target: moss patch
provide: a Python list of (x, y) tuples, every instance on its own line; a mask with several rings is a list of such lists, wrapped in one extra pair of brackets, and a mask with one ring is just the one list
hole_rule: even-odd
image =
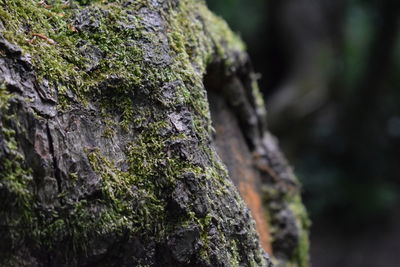
[(293, 213), (296, 219), (297, 226), (299, 230), (299, 239), (298, 244), (294, 252), (293, 258), (291, 260), (294, 264), (294, 266), (305, 267), (309, 266), (310, 259), (309, 258), (309, 241), (308, 230), (311, 223), (309, 219), (306, 211), (301, 199), (300, 195), (296, 195), (289, 203), (289, 208)]
[[(9, 111), (9, 102), (13, 96), (6, 91), (4, 84), (0, 83), (0, 176), (0, 225), (1, 223), (0, 234), (1, 238), (0, 247), (1, 252), (7, 251), (18, 246), (18, 241), (30, 236), (32, 231), (34, 231), (36, 222), (33, 212), (32, 203), (34, 203), (34, 198), (32, 192), (32, 175), (30, 170), (24, 163), (24, 157), (19, 151), (16, 139), (16, 131), (10, 126), (15, 119)], [(7, 264), (13, 264), (15, 259), (6, 257), (6, 255), (1, 255), (4, 257)], [(22, 229), (19, 231), (14, 231), (14, 229)]]
[[(8, 41), (21, 47), (24, 53), (29, 54), (38, 82), (49, 82), (59, 113), (64, 114), (78, 110), (89, 113), (98, 112), (104, 126), (102, 137), (111, 139), (119, 133), (126, 139), (123, 149), (126, 160), (122, 165), (107, 157), (107, 153), (96, 147), (85, 150), (86, 159), (100, 180), (99, 191), (87, 199), (73, 199), (67, 189), (58, 196), (61, 206), (49, 211), (39, 210), (33, 203), (28, 185), (29, 171), (10, 166), (6, 170), (6, 180), (15, 181), (15, 191), (28, 206), (24, 211), (34, 212), (27, 215), (27, 220), (35, 220), (35, 229), (29, 237), (36, 246), (48, 252), (65, 251), (65, 258), (83, 257), (91, 251), (101, 250), (95, 240), (108, 237), (116, 241), (131, 235), (150, 237), (156, 241), (164, 239), (180, 227), (194, 225), (193, 229), (198, 229), (201, 246), (197, 252), (201, 254), (206, 262), (211, 262), (208, 233), (213, 216), (196, 211), (193, 203), (189, 203), (176, 218), (167, 218), (171, 212), (167, 211), (171, 194), (179, 184), (184, 184), (185, 174), (191, 174), (194, 178), (205, 177), (202, 186), (207, 186), (209, 193), (202, 199), (215, 209), (220, 206), (219, 199), (230, 199), (230, 204), (240, 213), (244, 208), (228, 177), (227, 173), (214, 150), (210, 148), (211, 121), (203, 80), (207, 65), (214, 61), (221, 64), (227, 74), (233, 72), (244, 47), (241, 41), (231, 32), (223, 21), (210, 13), (202, 1), (187, 0), (179, 1), (165, 1), (162, 8), (152, 6), (149, 1), (88, 1), (56, 1), (12, 0), (0, 0), (0, 20), (4, 28), (0, 32)], [(233, 264), (246, 261), (256, 265), (262, 264), (261, 250), (254, 248), (255, 254), (243, 255), (232, 237), (219, 225), (217, 239), (222, 251), (226, 251)], [(77, 187), (82, 180), (81, 173), (72, 172), (67, 176)], [(13, 131), (1, 133), (8, 136), (9, 146), (19, 146), (13, 139)], [(8, 157), (16, 162), (25, 160), (17, 155)], [(248, 241), (255, 236), (249, 226)], [(216, 216), (221, 216), (222, 210), (218, 210)], [(230, 220), (227, 227), (234, 227)]]

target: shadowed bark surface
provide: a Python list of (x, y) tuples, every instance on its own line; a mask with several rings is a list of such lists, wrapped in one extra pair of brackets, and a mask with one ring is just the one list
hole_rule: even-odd
[[(224, 22), (209, 12), (202, 1), (151, 0), (147, 1), (67, 1), (0, 0), (0, 265), (10, 266), (269, 266), (272, 262), (261, 247), (255, 225), (249, 211), (240, 197), (214, 147), (216, 143), (223, 159), (253, 213), (264, 249), (274, 254), (279, 262), (303, 266), (307, 265), (306, 218), (300, 201), (297, 182), (265, 128), (265, 112), (249, 62), (240, 40), (232, 34)], [(226, 123), (232, 124), (231, 130), (238, 131), (228, 146), (220, 145), (219, 136), (226, 137), (219, 129)], [(209, 91), (211, 103), (215, 100), (216, 135), (214, 140), (205, 84)], [(233, 161), (223, 155), (226, 149), (235, 149)], [(235, 121), (220, 121), (224, 114)], [(218, 107), (225, 100), (228, 106)]]

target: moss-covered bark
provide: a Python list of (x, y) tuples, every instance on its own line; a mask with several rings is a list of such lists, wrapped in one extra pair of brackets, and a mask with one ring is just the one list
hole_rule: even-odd
[[(260, 246), (253, 222), (212, 144), (212, 128), (206, 90), (203, 81), (207, 71), (219, 75), (222, 81), (229, 81), (232, 77), (241, 76), (251, 98), (257, 91), (242, 43), (228, 28), (224, 22), (209, 12), (202, 1), (190, 0), (128, 0), (68, 1), (0, 0), (0, 265), (19, 266), (268, 266), (270, 262)], [(255, 121), (251, 119), (248, 137), (252, 140), (263, 132), (261, 125), (264, 109), (259, 101), (252, 101)]]

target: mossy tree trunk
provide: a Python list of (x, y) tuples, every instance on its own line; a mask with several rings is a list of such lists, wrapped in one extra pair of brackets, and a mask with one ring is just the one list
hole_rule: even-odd
[[(265, 127), (265, 111), (249, 61), (241, 42), (220, 19), (209, 12), (203, 1), (187, 0), (44, 1), (26, 0), (0, 0), (0, 265), (9, 266), (268, 266), (272, 262), (263, 249), (272, 252), (276, 261), (289, 266), (307, 266), (307, 220), (299, 196), (299, 187), (294, 176)], [(236, 183), (257, 222), (258, 235), (251, 215), (231, 180)], [(209, 105), (215, 122), (213, 129)], [(230, 176), (223, 162), (228, 165)]]

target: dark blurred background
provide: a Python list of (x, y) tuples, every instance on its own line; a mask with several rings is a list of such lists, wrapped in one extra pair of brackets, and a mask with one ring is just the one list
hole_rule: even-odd
[(400, 0), (208, 0), (209, 8), (227, 20), (230, 25), (246, 42), (255, 70), (261, 74), (260, 82), (269, 114), (269, 128), (279, 139), (282, 147), (303, 184), (303, 196), (313, 222), (311, 237), (311, 259), (314, 267), (379, 266), (400, 266), (400, 65)]

